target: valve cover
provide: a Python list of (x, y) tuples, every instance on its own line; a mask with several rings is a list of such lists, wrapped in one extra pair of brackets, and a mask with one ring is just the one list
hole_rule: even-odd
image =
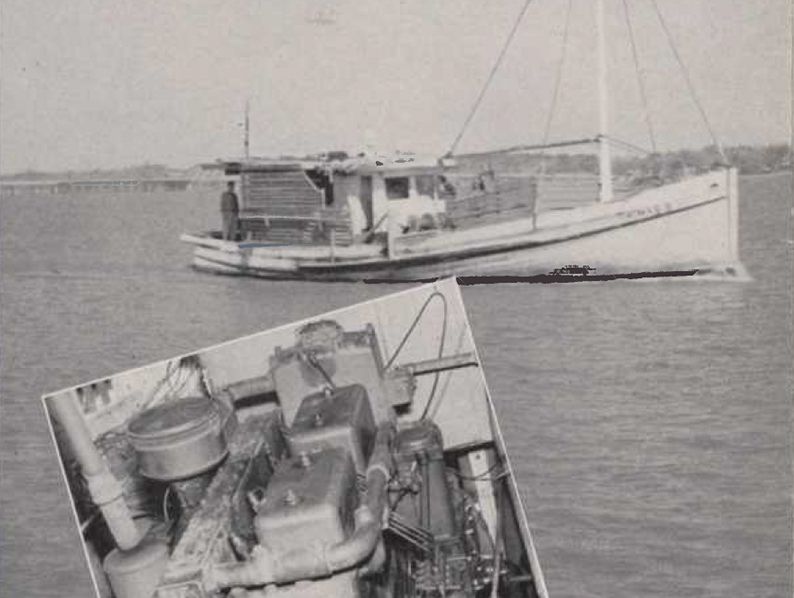
[(264, 497), (256, 508), (255, 527), (258, 540), (272, 550), (281, 553), (313, 544), (331, 544), (344, 540), (354, 529), (354, 512), (359, 503), (355, 480), (355, 470), (350, 456), (345, 450), (336, 448), (315, 453), (309, 458), (295, 457), (281, 462), (277, 467), (266, 489)]
[(360, 385), (353, 385), (310, 395), (303, 400), (295, 416), (291, 429), (286, 435), (291, 454), (310, 453), (320, 450), (335, 447), (345, 449), (351, 454), (357, 472), (363, 475), (366, 469), (376, 431), (370, 403), (365, 388)]

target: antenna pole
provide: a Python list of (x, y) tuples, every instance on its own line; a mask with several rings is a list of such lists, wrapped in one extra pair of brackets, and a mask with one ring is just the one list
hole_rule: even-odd
[(246, 160), (250, 158), (249, 147), (249, 142), (250, 138), (249, 133), (250, 131), (249, 122), (250, 100), (246, 100), (245, 108), (244, 131), (244, 155)]
[(609, 124), (608, 89), (607, 83), (608, 73), (605, 31), (604, 0), (596, 0), (596, 17), (598, 40), (598, 56), (599, 62), (598, 66), (599, 100), (599, 165), (600, 187), (599, 202), (610, 202), (613, 197), (611, 163), (610, 149), (608, 136)]

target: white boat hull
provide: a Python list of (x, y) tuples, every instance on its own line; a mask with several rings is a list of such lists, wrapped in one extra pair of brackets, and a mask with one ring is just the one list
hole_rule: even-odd
[(463, 230), (399, 238), (389, 258), (383, 248), (371, 245), (358, 245), (333, 249), (310, 247), (268, 247), (257, 244), (238, 243), (185, 235), (182, 240), (196, 245), (193, 264), (196, 268), (217, 273), (276, 278), (323, 280), (417, 281), (449, 276), (474, 277), (527, 277), (541, 280), (562, 278), (550, 273), (566, 265), (588, 265), (591, 269), (588, 278), (599, 278), (720, 273), (735, 277), (745, 276), (738, 258), (738, 199), (735, 170), (721, 170), (642, 192), (627, 200), (541, 214), (534, 219), (530, 216), (504, 223)]

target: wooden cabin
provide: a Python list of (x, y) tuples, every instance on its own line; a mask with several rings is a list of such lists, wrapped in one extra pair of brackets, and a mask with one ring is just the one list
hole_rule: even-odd
[(282, 244), (334, 244), (345, 245), (370, 240), (382, 234), (399, 234), (442, 227), (446, 208), (444, 197), (450, 195), (450, 189), (442, 174), (442, 167), (437, 161), (405, 154), (387, 157), (379, 156), (338, 157), (312, 160), (265, 160), (255, 159), (221, 163), (212, 167), (222, 167), (227, 175), (239, 177), (240, 215), (241, 236), (245, 240)]
[(424, 232), (438, 231), (448, 227), (464, 228), (551, 211), (570, 209), (595, 203), (598, 198), (598, 180), (595, 175), (583, 174), (542, 175), (532, 174), (495, 173), (489, 169), (478, 173), (456, 167), (454, 162), (405, 154), (349, 157), (341, 152), (320, 158), (287, 160), (255, 159), (221, 162), (206, 168), (222, 168), (226, 174), (239, 180), (241, 240), (278, 245), (351, 245)]

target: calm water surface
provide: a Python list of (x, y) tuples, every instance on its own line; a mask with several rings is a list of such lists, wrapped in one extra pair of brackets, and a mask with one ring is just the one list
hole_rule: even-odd
[[(755, 281), (748, 284), (666, 281), (472, 287), (463, 290), (475, 336), (517, 473), (552, 597), (658, 597), (790, 596), (792, 460), (791, 373), (792, 179), (786, 174), (742, 179), (741, 253)], [(199, 274), (186, 267), (191, 251), (177, 242), (178, 233), (216, 224), (216, 193), (197, 196), (184, 193), (33, 197), (5, 199), (0, 204), (0, 325), (2, 329), (0, 469), (0, 596), (89, 596), (92, 592), (39, 400), (42, 393), (391, 292), (404, 287), (256, 281)]]

